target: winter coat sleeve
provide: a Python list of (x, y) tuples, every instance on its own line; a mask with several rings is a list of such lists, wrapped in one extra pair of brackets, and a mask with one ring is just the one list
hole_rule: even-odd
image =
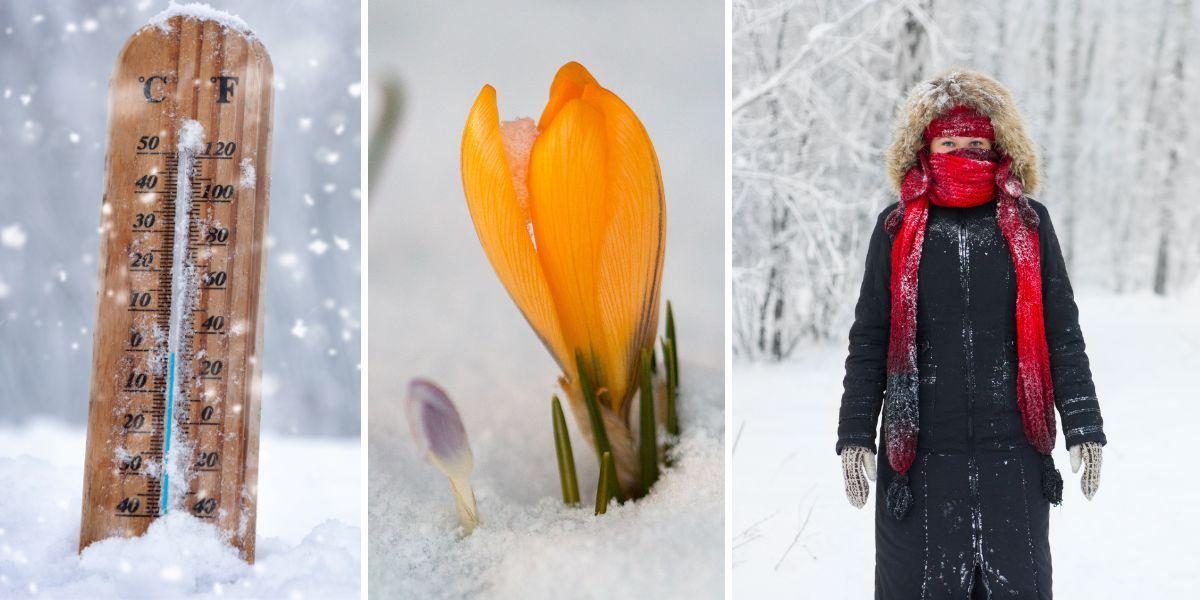
[(1044, 318), (1056, 404), (1061, 417), (1067, 448), (1086, 442), (1106, 443), (1102, 418), (1086, 352), (1084, 338), (1079, 324), (1078, 311), (1058, 239), (1046, 208), (1038, 202), (1031, 202), (1039, 217), (1039, 235), (1042, 275)]
[(837, 453), (847, 446), (860, 446), (876, 451), (875, 434), (886, 385), (886, 366), (889, 337), (890, 315), (890, 274), (891, 236), (885, 231), (884, 220), (896, 205), (892, 204), (879, 215), (868, 248), (864, 275), (855, 311), (855, 319), (849, 334), (849, 351), (845, 364), (844, 389), (839, 414)]

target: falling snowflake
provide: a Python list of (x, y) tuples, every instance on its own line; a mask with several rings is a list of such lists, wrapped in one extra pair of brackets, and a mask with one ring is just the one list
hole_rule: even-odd
[(318, 161), (331, 165), (339, 163), (340, 158), (340, 154), (328, 148), (323, 147), (316, 150), (316, 157)]
[(6, 247), (17, 249), (23, 248), (27, 240), (27, 236), (19, 224), (13, 224), (0, 229), (0, 244)]

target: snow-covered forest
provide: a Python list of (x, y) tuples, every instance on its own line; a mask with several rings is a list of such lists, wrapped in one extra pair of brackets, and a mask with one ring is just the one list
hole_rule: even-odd
[[(0, 421), (21, 423), (36, 415), (79, 425), (86, 420), (96, 294), (99, 210), (104, 180), (108, 82), (119, 49), (130, 35), (168, 5), (165, 0), (57, 0), (53, 2), (0, 2), (0, 397)], [(358, 3), (297, 0), (285, 4), (243, 1), (212, 1), (216, 8), (239, 14), (253, 27), (273, 58), (276, 81), (267, 269), (262, 422), (265, 429), (288, 433), (357, 435), (359, 427), (360, 297), (359, 191), (360, 47)]]
[(956, 64), (989, 72), (1011, 88), (1040, 149), (1046, 177), (1034, 195), (1048, 206), (1063, 244), (1073, 282), (1122, 294), (1143, 291), (1169, 296), (1186, 292), (1200, 272), (1200, 203), (1193, 200), (1200, 158), (1188, 149), (1200, 141), (1200, 129), (1192, 123), (1200, 93), (1198, 8), (1193, 0), (1159, 0), (1148, 2), (1061, 0), (1049, 3), (1036, 0), (982, 3), (922, 0), (733, 0), (733, 348), (741, 360), (785, 359), (807, 341), (841, 339), (851, 315), (874, 215), (893, 199), (884, 179), (882, 153), (890, 141), (892, 115), (911, 85)]

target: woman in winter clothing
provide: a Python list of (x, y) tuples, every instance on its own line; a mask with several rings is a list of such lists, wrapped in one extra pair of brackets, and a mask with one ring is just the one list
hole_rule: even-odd
[(1105, 435), (1065, 263), (1046, 208), (1026, 195), (1038, 185), (1037, 156), (1008, 90), (989, 76), (957, 69), (915, 86), (900, 115), (887, 162), (889, 177), (901, 200), (879, 214), (867, 254), (866, 269), (851, 331), (836, 449), (842, 458), (849, 501), (860, 508), (867, 501), (867, 479), (875, 476), (875, 428), (883, 412), (876, 515), (876, 598), (896, 600), (994, 598), (1051, 599), (1051, 561), (1048, 537), (1049, 505), (1061, 502), (1062, 480), (1052, 460), (1058, 409), (1074, 469), (1086, 462), (1081, 486), (1087, 498), (1095, 493)]

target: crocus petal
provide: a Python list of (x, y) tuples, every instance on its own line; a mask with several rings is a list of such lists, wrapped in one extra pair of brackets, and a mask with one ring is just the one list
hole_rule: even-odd
[(406, 415), (412, 435), (422, 456), (453, 480), (467, 480), (473, 468), (473, 457), (464, 427), (455, 406), (442, 389), (428, 380), (414, 378), (409, 385), (405, 405)]
[(531, 212), (540, 258), (549, 281), (568, 348), (582, 350), (590, 363), (597, 386), (608, 389), (607, 402), (615, 411), (624, 409), (635, 386), (640, 350), (652, 344), (657, 325), (659, 293), (665, 242), (665, 205), (657, 157), (646, 131), (632, 110), (616, 96), (599, 86), (581, 66), (571, 63), (561, 69), (551, 90), (551, 100), (541, 119), (551, 119), (534, 147), (530, 170)]
[(642, 348), (653, 347), (657, 325), (660, 288), (666, 237), (665, 203), (658, 160), (650, 139), (640, 121), (630, 108), (614, 94), (600, 87), (588, 86), (583, 96), (583, 100), (604, 112), (608, 153), (605, 176), (607, 203), (614, 211), (605, 232), (600, 255), (597, 298), (608, 348), (607, 354), (618, 362), (609, 369), (615, 409), (627, 407), (628, 394), (621, 390), (634, 390)]
[(574, 364), (573, 352), (565, 345), (549, 289), (528, 230), (530, 216), (517, 199), (500, 130), (495, 91), (491, 86), (484, 86), (471, 109), (463, 134), (461, 157), (461, 165), (464, 191), (477, 235), (495, 272), (526, 319), (564, 371)]
[[(601, 368), (606, 361), (597, 355), (604, 350), (603, 333), (595, 296), (599, 271), (599, 258), (605, 227), (612, 212), (606, 201), (604, 174), (606, 155), (604, 118), (599, 110), (577, 99), (568, 102), (534, 144), (529, 169), (530, 206), (538, 253), (559, 317), (564, 339), (570, 348), (581, 351), (594, 369), (592, 376), (599, 389), (607, 379)], [(575, 379), (575, 368), (563, 371)]]
[(538, 123), (538, 129), (543, 131), (547, 129), (554, 118), (563, 107), (571, 100), (581, 97), (586, 86), (591, 85), (595, 86), (599, 85), (593, 76), (581, 64), (572, 61), (562, 66), (557, 72), (551, 85), (549, 99)]

